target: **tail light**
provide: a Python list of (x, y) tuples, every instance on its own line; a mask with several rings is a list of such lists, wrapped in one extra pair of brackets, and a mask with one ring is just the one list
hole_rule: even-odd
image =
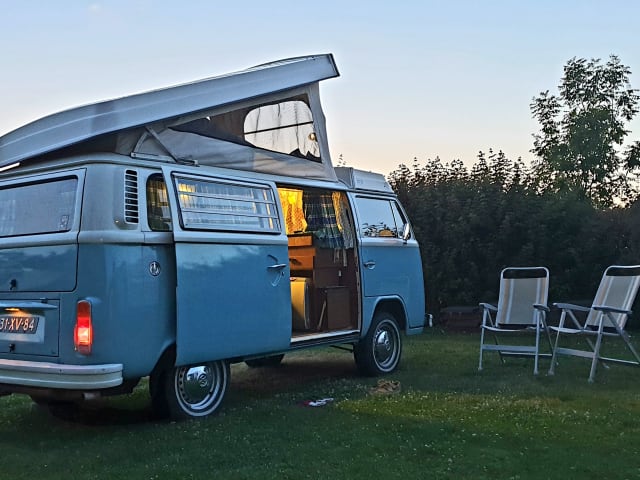
[(84, 300), (77, 302), (77, 313), (76, 322), (74, 330), (74, 342), (75, 348), (80, 354), (87, 355), (91, 354), (93, 339), (93, 334), (91, 308), (91, 302)]

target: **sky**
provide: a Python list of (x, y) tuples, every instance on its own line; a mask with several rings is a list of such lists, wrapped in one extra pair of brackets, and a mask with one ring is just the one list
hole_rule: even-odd
[[(640, 2), (633, 0), (441, 0), (369, 1), (349, 0), (306, 1), (272, 0), (215, 1), (115, 0), (0, 0), (0, 44), (2, 48), (2, 66), (0, 70), (0, 135), (40, 117), (72, 107), (210, 77), (285, 58), (312, 54), (333, 53), (341, 76), (321, 82), (320, 92), (327, 123), (329, 145), (334, 165), (341, 156), (346, 165), (387, 174), (402, 164), (412, 165), (414, 157), (421, 164), (437, 156), (446, 163), (458, 158), (468, 165), (474, 164), (479, 151), (502, 150), (508, 158), (532, 161), (533, 134), (539, 129), (529, 110), (532, 99), (545, 89), (556, 94), (566, 62), (573, 57), (606, 60), (613, 54), (631, 69), (631, 86), (640, 89)], [(631, 124), (629, 140), (640, 140), (640, 117)]]

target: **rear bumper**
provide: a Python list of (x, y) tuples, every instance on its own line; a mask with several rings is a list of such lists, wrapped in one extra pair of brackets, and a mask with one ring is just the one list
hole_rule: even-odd
[(116, 387), (122, 384), (123, 380), (122, 374), (123, 364), (83, 365), (71, 365), (42, 362), (11, 360), (0, 360), (0, 383), (5, 385), (4, 390), (11, 390), (10, 385), (55, 389), (84, 390), (96, 390)]

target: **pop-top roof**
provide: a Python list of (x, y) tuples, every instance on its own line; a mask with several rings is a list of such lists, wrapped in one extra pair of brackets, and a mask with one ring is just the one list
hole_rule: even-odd
[[(179, 118), (191, 118), (199, 112), (209, 115), (217, 108), (237, 104), (246, 107), (253, 98), (276, 102), (280, 93), (290, 91), (300, 95), (300, 87), (312, 86), (321, 80), (339, 76), (332, 54), (324, 54), (287, 59), (261, 65), (241, 71), (198, 81), (78, 107), (50, 115), (25, 125), (0, 137), (0, 169), (33, 157), (89, 141), (99, 136), (121, 132), (132, 132), (138, 127), (146, 128), (159, 122), (169, 126)], [(320, 150), (326, 153), (326, 161), (330, 169), (323, 116), (318, 102), (311, 102), (315, 122), (317, 116), (322, 131), (318, 133), (325, 145), (321, 143)], [(311, 89), (311, 97), (315, 92)]]

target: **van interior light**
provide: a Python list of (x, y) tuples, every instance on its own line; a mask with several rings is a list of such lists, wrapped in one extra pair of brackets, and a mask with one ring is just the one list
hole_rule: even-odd
[(91, 352), (93, 340), (92, 318), (91, 311), (91, 302), (84, 300), (82, 300), (77, 303), (77, 316), (74, 331), (74, 344), (77, 351), (82, 354), (89, 355)]

